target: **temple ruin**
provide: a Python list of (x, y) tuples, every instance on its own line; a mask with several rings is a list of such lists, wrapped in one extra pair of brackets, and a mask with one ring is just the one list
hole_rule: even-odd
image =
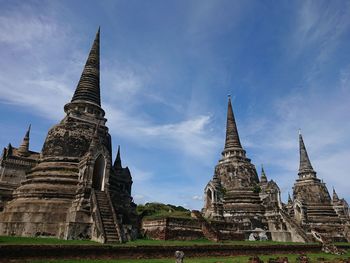
[(225, 144), (220, 158), (209, 181), (204, 190), (205, 205), (202, 211), (192, 211), (192, 217), (182, 218), (174, 218), (170, 217), (140, 221), (131, 195), (132, 181), (130, 170), (122, 166), (120, 148), (113, 163), (112, 159), (112, 143), (100, 97), (100, 30), (98, 30), (87, 60), (71, 101), (64, 106), (65, 117), (49, 130), (40, 153), (29, 149), (30, 135), (30, 125), (18, 149), (10, 144), (3, 151), (0, 162), (0, 235), (59, 237), (63, 239), (89, 239), (101, 242), (122, 242), (134, 239), (141, 233), (146, 236), (157, 239), (190, 239), (207, 238), (214, 241), (225, 240), (265, 240), (307, 242), (314, 240), (312, 233), (316, 232), (333, 241), (350, 241), (350, 222), (349, 207), (345, 199), (339, 198), (334, 189), (332, 199), (324, 182), (318, 178), (312, 166), (301, 134), (299, 135), (300, 161), (298, 176), (293, 188), (293, 194), (285, 205), (281, 200), (281, 191), (276, 182), (268, 179), (263, 166), (259, 178), (256, 168), (249, 158), (241, 143), (230, 97), (228, 101)]
[(228, 103), (225, 146), (221, 158), (215, 168), (213, 177), (204, 189), (205, 204), (203, 210), (204, 215), (208, 220), (225, 222), (236, 225), (236, 232), (244, 233), (246, 239), (259, 239), (260, 233), (266, 233), (268, 239), (279, 241), (294, 241), (307, 242), (313, 240), (311, 231), (316, 231), (335, 241), (343, 241), (350, 240), (349, 231), (350, 218), (348, 205), (344, 199), (339, 199), (335, 192), (332, 200), (324, 183), (316, 177), (316, 173), (312, 167), (301, 134), (299, 135), (300, 157), (299, 177), (293, 188), (293, 200), (289, 196), (288, 204), (281, 203), (280, 190), (276, 182), (268, 180), (263, 167), (259, 181), (255, 167), (246, 156), (246, 152), (243, 148), (240, 141), (237, 126), (233, 112), (230, 97)]
[(50, 129), (40, 153), (29, 151), (29, 129), (21, 146), (17, 148), (10, 145), (4, 149), (1, 159), (1, 175), (0, 192), (2, 199), (3, 210), (0, 214), (0, 235), (33, 236), (46, 236), (67, 239), (90, 239), (101, 242), (121, 242), (136, 238), (138, 231), (138, 218), (131, 194), (132, 179), (129, 169), (121, 167), (120, 148), (114, 163), (112, 161), (112, 147), (111, 138), (106, 123), (105, 112), (101, 106), (100, 91), (100, 30), (98, 30), (82, 74), (71, 101), (64, 106), (65, 116), (62, 121)]

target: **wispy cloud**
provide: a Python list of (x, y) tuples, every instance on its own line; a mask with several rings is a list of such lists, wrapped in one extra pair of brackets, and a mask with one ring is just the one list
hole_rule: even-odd
[(326, 88), (333, 91), (322, 95), (313, 93), (311, 88), (277, 99), (274, 105), (274, 116), (266, 123), (265, 128), (259, 130), (256, 137), (265, 139), (256, 144), (256, 140), (249, 146), (257, 152), (257, 159), (252, 161), (265, 163), (267, 167), (271, 167), (279, 173), (272, 175), (280, 185), (282, 189), (291, 189), (293, 183), (297, 176), (299, 158), (297, 130), (301, 128), (311, 161), (320, 178), (324, 179), (329, 185), (336, 185), (341, 194), (349, 198), (346, 184), (340, 183), (347, 180), (348, 163), (346, 161), (350, 154), (350, 150), (348, 147), (350, 140), (348, 135), (350, 130), (350, 124), (344, 120), (348, 118), (348, 112), (350, 112), (350, 107), (347, 102), (350, 95), (349, 90), (349, 83), (346, 79), (348, 67), (339, 71), (337, 82)]
[[(38, 49), (40, 49), (40, 56), (35, 67), (48, 63), (43, 70), (31, 67), (31, 61), (23, 61), (22, 68), (15, 67), (11, 68), (4, 63), (0, 65), (6, 73), (0, 77), (0, 94), (3, 102), (36, 109), (34, 113), (57, 121), (63, 116), (62, 107), (71, 98), (76, 81), (70, 72), (74, 72), (78, 76), (85, 58), (79, 63), (68, 59), (67, 56), (80, 53), (78, 44), (74, 42), (70, 42), (68, 53), (66, 44), (60, 40), (53, 44), (52, 38), (57, 35), (69, 35), (69, 31), (67, 31), (54, 19), (47, 19), (31, 15), (22, 17), (20, 12), (10, 13), (0, 18), (2, 22), (0, 28), (0, 42), (11, 44), (11, 48), (22, 47), (26, 48), (29, 56), (37, 56)], [(145, 147), (156, 141), (165, 148), (174, 148), (180, 150), (189, 155), (199, 157), (205, 157), (215, 144), (215, 137), (208, 132), (211, 120), (209, 115), (189, 116), (177, 122), (165, 121), (165, 123), (156, 123), (152, 116), (140, 111), (144, 99), (153, 100), (158, 94), (152, 95), (152, 89), (147, 89), (149, 75), (141, 67), (117, 64), (112, 61), (107, 61), (105, 71), (100, 72), (103, 76), (103, 92), (107, 101), (103, 106), (108, 114), (109, 122), (112, 134), (132, 139), (135, 143), (139, 142)], [(58, 59), (64, 57), (67, 64), (56, 73), (57, 64), (62, 64)], [(51, 64), (45, 59), (50, 56), (56, 62)], [(54, 57), (50, 54), (54, 48), (56, 53)], [(40, 47), (35, 46), (40, 38)], [(47, 42), (49, 47), (45, 48)]]
[(342, 2), (345, 5), (339, 5), (341, 2), (315, 1), (300, 1), (298, 5), (295, 24), (295, 30), (291, 35), (291, 39), (288, 44), (290, 52), (294, 58), (298, 58), (304, 61), (300, 63), (310, 63), (307, 70), (305, 70), (304, 77), (307, 84), (310, 85), (314, 84), (313, 81), (316, 78), (326, 70), (325, 66), (336, 50), (341, 42), (343, 36), (350, 29), (350, 21), (348, 18), (350, 15), (350, 4)]
[(203, 201), (203, 196), (200, 196), (196, 195), (191, 198), (194, 200), (199, 201)]
[(192, 156), (192, 157), (205, 158), (211, 153), (217, 142), (217, 138), (209, 132), (211, 120), (209, 116), (204, 115), (195, 117), (175, 123), (155, 124), (150, 120), (140, 118), (134, 114), (128, 114), (118, 109), (105, 105), (106, 110), (109, 114), (110, 129), (120, 136), (130, 138), (134, 143), (138, 143), (148, 147), (175, 148), (185, 154)]
[(64, 32), (57, 25), (56, 27), (55, 21), (52, 21), (51, 17), (34, 15), (30, 7), (22, 6), (20, 10), (6, 12), (2, 12), (2, 15), (0, 15), (0, 42), (2, 43), (9, 44), (13, 47), (22, 48), (31, 48), (35, 45), (40, 45), (44, 42), (52, 39), (52, 37), (59, 35), (64, 38)]

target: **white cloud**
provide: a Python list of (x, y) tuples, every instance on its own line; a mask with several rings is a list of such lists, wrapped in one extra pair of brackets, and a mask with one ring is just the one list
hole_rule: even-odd
[(293, 40), (293, 44), (299, 47), (298, 51), (315, 44), (319, 45), (323, 49), (328, 49), (333, 48), (332, 42), (336, 42), (345, 31), (349, 27), (350, 23), (348, 18), (350, 13), (350, 6), (347, 2), (341, 10), (337, 5), (325, 5), (318, 1), (301, 1), (296, 17), (296, 25), (294, 33), (292, 34)]
[(146, 203), (145, 201), (145, 197), (144, 195), (136, 194), (132, 197), (134, 198), (134, 202), (137, 204), (142, 204)]
[(311, 88), (318, 88), (311, 85), (317, 84), (313, 81), (319, 77), (322, 73), (326, 73), (328, 63), (334, 53), (341, 42), (344, 35), (350, 29), (350, 20), (348, 19), (350, 15), (350, 4), (346, 2), (341, 8), (336, 4), (330, 4), (320, 1), (301, 1), (297, 6), (296, 10), (298, 10), (294, 27), (296, 29), (291, 34), (291, 38), (287, 40), (287, 45), (291, 58), (297, 58), (301, 59), (300, 63), (309, 63), (308, 60), (311, 55), (312, 59), (311, 62), (304, 72), (304, 82)]
[[(278, 98), (273, 106), (275, 111), (273, 116), (269, 116), (270, 120), (266, 122), (265, 127), (250, 135), (250, 137), (257, 136), (249, 146), (259, 155), (252, 163), (264, 163), (266, 167), (273, 167), (276, 172), (267, 176), (273, 178), (279, 185), (284, 192), (285, 197), (287, 191), (291, 192), (295, 180), (297, 176), (299, 161), (298, 138), (298, 129), (301, 128), (306, 146), (312, 163), (314, 168), (317, 172), (320, 179), (324, 179), (328, 186), (334, 185), (338, 190), (339, 194), (346, 198), (350, 197), (348, 191), (349, 185), (347, 180), (349, 167), (348, 162), (350, 155), (350, 123), (346, 121), (349, 117), (350, 107), (348, 100), (350, 96), (349, 83), (347, 79), (348, 66), (339, 71), (338, 82), (319, 88), (330, 91), (323, 93), (316, 93), (311, 89), (306, 89), (292, 94), (283, 98)], [(253, 118), (250, 122), (254, 122)]]
[(196, 195), (191, 198), (194, 200), (199, 201), (203, 201), (203, 197), (198, 195)]
[(175, 123), (161, 124), (153, 124), (152, 121), (144, 118), (140, 118), (134, 113), (127, 113), (105, 104), (105, 109), (108, 115), (111, 131), (119, 136), (125, 137), (131, 139), (134, 143), (138, 143), (144, 146), (151, 147), (155, 147), (170, 148), (178, 150), (185, 154), (198, 158), (206, 158), (212, 151), (214, 149), (217, 142), (217, 138), (208, 132), (211, 120), (210, 121), (210, 116), (197, 116), (193, 118)]
[(152, 172), (146, 171), (141, 170), (133, 166), (129, 167), (132, 173), (133, 181), (136, 183), (142, 183), (146, 181), (150, 181), (153, 177), (154, 176)]
[(32, 45), (38, 44), (57, 34), (59, 30), (52, 21), (46, 17), (30, 16), (23, 16), (23, 14), (11, 12), (12, 13), (3, 13), (0, 17), (0, 42), (17, 46), (17, 47), (30, 48), (34, 46)]
[[(36, 16), (33, 10), (23, 8), (23, 9), (3, 14), (0, 19), (0, 45), (7, 44), (12, 51), (21, 48), (26, 48), (27, 59), (9, 62), (9, 58), (3, 60), (0, 64), (0, 69), (3, 73), (0, 78), (0, 93), (2, 103), (10, 103), (25, 108), (36, 109), (31, 112), (56, 121), (64, 116), (63, 107), (71, 98), (77, 79), (82, 69), (86, 54), (82, 56), (78, 42), (69, 40), (69, 45), (64, 41), (65, 37), (74, 38), (70, 32), (52, 17), (44, 17)], [(149, 78), (148, 71), (134, 65), (120, 65), (107, 61), (107, 67), (102, 69), (102, 87), (106, 102), (103, 106), (107, 113), (108, 123), (111, 129), (111, 133), (120, 136), (131, 139), (145, 148), (156, 141), (163, 147), (180, 150), (189, 155), (197, 157), (204, 158), (215, 144), (215, 138), (208, 132), (211, 120), (209, 116), (204, 115), (198, 116), (190, 116), (176, 122), (167, 121), (162, 123), (155, 123), (152, 117), (141, 111), (144, 98), (162, 100), (157, 94), (152, 95), (152, 90), (146, 88)], [(169, 104), (177, 104), (173, 102)]]

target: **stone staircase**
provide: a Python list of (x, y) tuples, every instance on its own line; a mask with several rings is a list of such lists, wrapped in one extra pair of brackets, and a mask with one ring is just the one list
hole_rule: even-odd
[(221, 240), (220, 236), (220, 232), (213, 228), (210, 224), (202, 215), (199, 211), (195, 210), (194, 209), (191, 213), (191, 216), (195, 218), (200, 222), (203, 234), (207, 239), (212, 241), (217, 242)]
[(312, 242), (312, 239), (309, 238), (306, 233), (306, 232), (290, 217), (291, 216), (281, 209), (280, 211), (279, 209), (279, 213), (281, 217), (287, 226), (288, 230), (292, 233), (292, 236), (298, 236), (300, 240), (293, 240), (294, 242), (298, 241), (305, 242)]
[(103, 191), (99, 191), (95, 190), (95, 192), (97, 203), (97, 207), (98, 207), (102, 225), (104, 232), (106, 240), (105, 242), (107, 243), (116, 242), (122, 242), (122, 238), (120, 233), (120, 229), (119, 222), (118, 222), (114, 211), (110, 200), (107, 195), (107, 193)]

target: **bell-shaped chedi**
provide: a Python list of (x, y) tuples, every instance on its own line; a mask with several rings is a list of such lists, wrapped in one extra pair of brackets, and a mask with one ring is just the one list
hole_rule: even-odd
[(251, 228), (264, 228), (263, 218), (264, 216), (264, 210), (259, 195), (259, 179), (255, 167), (246, 156), (246, 153), (241, 144), (237, 126), (232, 107), (231, 99), (229, 96), (228, 101), (226, 127), (226, 134), (225, 145), (221, 158), (215, 168), (215, 172), (213, 178), (208, 184), (205, 189), (205, 202), (204, 213), (207, 218), (218, 219), (233, 222), (249, 222)]
[(307, 230), (307, 233), (311, 236), (311, 230), (315, 230), (320, 233), (325, 235), (334, 240), (340, 240), (344, 239), (340, 223), (340, 220), (332, 206), (332, 201), (325, 183), (318, 178), (317, 179), (316, 173), (313, 168), (301, 133), (299, 131), (299, 155), (300, 159), (299, 166), (298, 178), (295, 183), (293, 189), (293, 198), (294, 218), (303, 228)]
[[(51, 128), (48, 133), (37, 164), (26, 175), (25, 179), (13, 194), (15, 199), (4, 208), (4, 212), (0, 213), (0, 233), (24, 236), (53, 236), (72, 239), (80, 237), (93, 239), (102, 242), (122, 241), (131, 236), (124, 232), (122, 224), (118, 218), (126, 218), (124, 222), (129, 222), (131, 231), (137, 224), (135, 217), (135, 206), (132, 202), (131, 193), (131, 175), (128, 181), (119, 179), (112, 164), (111, 143), (111, 137), (106, 126), (105, 111), (101, 108), (100, 89), (100, 30), (98, 30), (87, 60), (72, 99), (64, 108), (66, 115), (61, 122)], [(97, 211), (100, 206), (106, 207), (104, 211)], [(21, 151), (25, 152), (26, 145), (25, 140)], [(121, 214), (117, 215), (117, 208)]]

